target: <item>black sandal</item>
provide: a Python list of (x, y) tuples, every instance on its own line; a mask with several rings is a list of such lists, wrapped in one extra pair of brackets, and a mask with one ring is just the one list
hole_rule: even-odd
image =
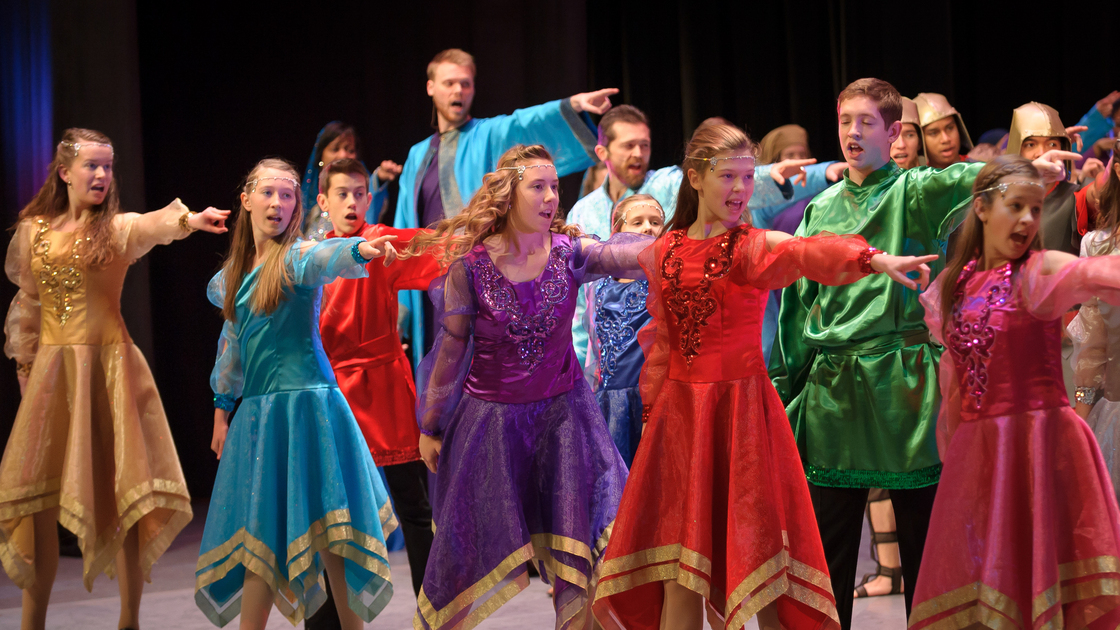
[(878, 572), (865, 575), (859, 585), (855, 588), (856, 598), (871, 597), (866, 590), (865, 585), (880, 576), (891, 578), (891, 588), (890, 592), (882, 595), (894, 595), (902, 593), (902, 577), (901, 568), (892, 568), (879, 566)]
[(872, 531), (871, 540), (871, 557), (876, 562), (877, 572), (865, 575), (860, 584), (855, 588), (856, 598), (870, 597), (865, 587), (870, 582), (881, 576), (891, 578), (891, 591), (885, 595), (901, 594), (903, 590), (901, 567), (883, 567), (879, 562), (879, 555), (876, 547), (881, 544), (897, 543), (897, 532), (876, 532), (871, 518), (870, 505), (872, 503), (891, 500), (888, 491), (881, 489), (872, 489), (869, 494), (869, 498), (866, 510), (867, 519)]

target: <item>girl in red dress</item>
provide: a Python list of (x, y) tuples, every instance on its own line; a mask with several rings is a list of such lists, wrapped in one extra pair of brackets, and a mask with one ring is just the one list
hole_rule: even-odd
[(757, 613), (761, 628), (839, 628), (830, 581), (804, 474), (788, 419), (768, 377), (761, 350), (761, 323), (768, 290), (788, 286), (802, 276), (830, 286), (852, 282), (879, 271), (912, 288), (917, 285), (904, 274), (917, 270), (924, 284), (930, 272), (924, 263), (937, 257), (894, 257), (869, 247), (862, 237), (824, 234), (805, 239), (751, 227), (744, 213), (753, 189), (754, 145), (740, 129), (730, 125), (712, 125), (698, 130), (688, 146), (675, 216), (667, 234), (642, 253), (640, 261), (649, 279), (648, 307), (653, 319), (640, 335), (647, 358), (639, 383), (647, 425), (628, 480), (598, 581), (596, 617), (607, 629), (701, 629), (705, 599), (713, 627), (740, 628)]

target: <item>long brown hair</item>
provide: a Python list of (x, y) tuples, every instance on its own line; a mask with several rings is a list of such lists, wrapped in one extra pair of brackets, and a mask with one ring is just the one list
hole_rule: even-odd
[[(66, 183), (60, 178), (59, 169), (64, 166), (70, 169), (78, 157), (72, 145), (84, 143), (111, 144), (111, 139), (98, 131), (80, 128), (69, 128), (64, 131), (54, 157), (49, 165), (47, 179), (35, 196), (19, 214), (18, 221), (42, 218), (49, 222), (69, 211), (69, 200)], [(112, 223), (115, 216), (120, 213), (119, 189), (114, 171), (111, 178), (106, 196), (102, 203), (92, 207), (87, 223), (80, 228), (80, 234), (87, 238), (81, 239), (80, 253), (88, 265), (93, 268), (103, 267), (112, 261), (115, 254), (115, 234)]]
[[(400, 255), (402, 259), (421, 254), (431, 248), (438, 248), (437, 256), (445, 267), (466, 255), (477, 245), (490, 235), (501, 233), (508, 223), (511, 206), (514, 200), (514, 190), (519, 180), (517, 170), (496, 170), (484, 176), (482, 185), (462, 211), (453, 217), (439, 221), (431, 233), (420, 233), (412, 238), (409, 245)], [(516, 145), (501, 156), (496, 169), (515, 167), (531, 160), (544, 160), (552, 162), (552, 157), (542, 145)], [(583, 235), (576, 226), (568, 225), (561, 219), (559, 210), (551, 225), (551, 230), (574, 238)]]
[(1097, 229), (1101, 230), (1108, 235), (1104, 251), (1109, 252), (1118, 247), (1118, 237), (1120, 237), (1120, 176), (1117, 172), (1120, 161), (1120, 140), (1116, 140), (1113, 146), (1111, 162), (1107, 181), (1098, 198), (1098, 208)]
[[(699, 198), (698, 191), (692, 187), (687, 173), (691, 169), (701, 174), (710, 168), (708, 159), (722, 153), (738, 153), (746, 151), (754, 156), (756, 147), (747, 134), (734, 124), (706, 124), (697, 128), (687, 146), (681, 168), (684, 173), (678, 194), (677, 203), (673, 217), (663, 233), (679, 229), (686, 229), (698, 219)], [(749, 211), (744, 211), (744, 220), (750, 221)]]
[[(302, 224), (303, 212), (299, 186), (295, 185), (295, 208), (287, 228), (276, 240), (278, 245), (272, 248), (263, 262), (250, 301), (250, 308), (255, 313), (271, 314), (285, 298), (285, 293), (293, 288), (294, 283), (285, 263), (286, 255), (298, 238)], [(256, 252), (250, 214), (238, 196), (238, 209), (229, 252), (222, 268), (225, 282), (225, 292), (222, 312), (224, 318), (232, 322), (236, 320), (237, 294), (247, 273), (252, 270)], [(241, 187), (242, 192), (249, 196), (255, 190), (258, 174), (265, 169), (273, 169), (286, 172), (298, 183), (299, 176), (295, 166), (286, 160), (275, 158), (268, 158), (260, 161), (246, 176)]]
[[(944, 279), (941, 290), (941, 301), (942, 321), (949, 325), (962, 272), (968, 263), (982, 254), (984, 246), (984, 235), (982, 223), (976, 213), (976, 202), (990, 207), (1001, 192), (997, 190), (987, 190), (998, 184), (1000, 179), (1009, 176), (1019, 176), (1039, 180), (1041, 176), (1033, 163), (1017, 154), (1005, 154), (997, 157), (985, 165), (976, 177), (972, 190), (974, 197), (972, 204), (970, 204), (957, 241), (954, 257), (942, 272)], [(1030, 249), (1039, 250), (1039, 232), (1036, 235), (1024, 257), (1029, 255)]]

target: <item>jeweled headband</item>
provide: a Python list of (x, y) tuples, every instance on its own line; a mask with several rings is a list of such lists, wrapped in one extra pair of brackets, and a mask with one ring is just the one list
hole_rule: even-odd
[(744, 156), (712, 157), (690, 156), (685, 156), (686, 159), (691, 159), (703, 161), (708, 161), (710, 164), (710, 172), (714, 172), (717, 163), (722, 160), (747, 159), (754, 161), (755, 157), (751, 155), (743, 155)]
[(626, 207), (625, 211), (619, 216), (618, 223), (626, 223), (626, 217), (631, 210), (641, 207), (648, 207), (656, 209), (660, 214), (662, 222), (663, 224), (665, 220), (665, 214), (663, 208), (659, 205), (646, 202), (639, 202)]
[(495, 170), (516, 170), (518, 175), (518, 180), (522, 181), (525, 170), (529, 168), (550, 168), (555, 170), (554, 164), (547, 164), (525, 165), (506, 167), (501, 167)]
[(258, 183), (265, 180), (275, 180), (286, 181), (292, 184), (294, 188), (298, 190), (300, 187), (299, 183), (294, 178), (288, 177), (271, 176), (269, 177), (260, 177), (248, 181), (247, 184), (251, 186), (251, 191), (254, 191)]
[(73, 150), (73, 154), (76, 158), (81, 147), (86, 146), (99, 146), (108, 148), (112, 154), (113, 150), (113, 146), (107, 143), (91, 142), (72, 143), (65, 141), (61, 141), (58, 146), (63, 147), (70, 148)]
[(1018, 184), (1036, 186), (1040, 188), (1045, 188), (1044, 184), (1038, 181), (1024, 180), (1019, 181), (1004, 182), (976, 192), (977, 195), (994, 190), (999, 190), (1002, 196), (1006, 193), (1010, 186)]

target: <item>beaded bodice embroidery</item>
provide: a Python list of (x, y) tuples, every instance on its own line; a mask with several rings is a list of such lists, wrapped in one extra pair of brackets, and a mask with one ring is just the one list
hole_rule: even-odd
[(89, 238), (77, 238), (71, 248), (70, 255), (62, 262), (52, 262), (50, 258), (51, 241), (46, 236), (50, 229), (49, 222), (43, 219), (37, 219), (38, 227), (32, 247), (33, 256), (37, 257), (41, 264), (38, 280), (43, 292), (52, 297), (55, 314), (59, 321), (59, 328), (66, 326), (73, 309), (72, 300), (72, 293), (80, 287), (83, 281), (83, 273), (80, 267), (80, 255), (79, 246), (83, 240), (89, 242)]
[(596, 285), (596, 307), (595, 332), (600, 345), (600, 353), (599, 362), (602, 386), (607, 386), (617, 367), (617, 359), (623, 345), (633, 340), (636, 334), (633, 324), (635, 317), (646, 310), (646, 302), (648, 294), (648, 280), (639, 280), (628, 284), (624, 294), (622, 311), (612, 316), (604, 310), (604, 293), (614, 280), (610, 278), (603, 278)]
[(540, 291), (543, 298), (535, 312), (529, 315), (522, 313), (513, 286), (496, 268), (488, 254), (479, 257), (471, 269), (481, 285), (480, 297), (494, 313), (506, 313), (509, 318), (507, 332), (516, 344), (522, 363), (527, 366), (531, 374), (543, 359), (545, 343), (559, 322), (555, 308), (568, 299), (569, 283), (566, 275), (567, 261), (573, 251), (571, 247), (564, 245), (553, 246), (541, 277)]
[(995, 271), (999, 281), (990, 287), (986, 296), (966, 302), (964, 298), (965, 285), (975, 272), (977, 261), (972, 259), (962, 270), (954, 297), (954, 305), (952, 311), (952, 327), (946, 339), (948, 346), (956, 356), (959, 363), (964, 369), (964, 384), (974, 407), (979, 410), (988, 387), (988, 362), (991, 357), (990, 351), (995, 339), (995, 329), (989, 323), (994, 306), (1005, 304), (1011, 293), (1012, 267), (1010, 262)]
[(749, 226), (740, 226), (726, 232), (719, 240), (716, 255), (708, 258), (704, 264), (703, 277), (696, 288), (686, 288), (682, 286), (681, 276), (684, 269), (684, 260), (676, 252), (684, 237), (684, 230), (673, 231), (668, 236), (668, 243), (661, 266), (661, 272), (667, 284), (665, 303), (680, 327), (679, 347), (687, 365), (691, 367), (692, 361), (699, 353), (701, 341), (701, 328), (707, 325), (707, 319), (718, 309), (718, 304), (710, 294), (713, 281), (723, 278), (731, 271), (733, 254), (737, 241)]

